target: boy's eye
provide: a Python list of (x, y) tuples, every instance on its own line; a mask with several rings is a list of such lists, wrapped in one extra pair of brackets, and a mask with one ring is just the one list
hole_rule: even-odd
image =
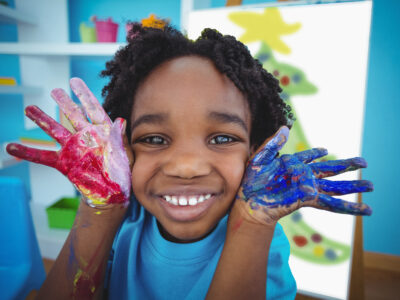
[(146, 136), (148, 137), (144, 137), (136, 141), (139, 143), (144, 143), (154, 145), (166, 145), (167, 143), (167, 142), (163, 137), (159, 136)]
[(222, 144), (231, 143), (237, 141), (236, 139), (230, 136), (224, 135), (219, 135), (214, 137), (210, 140), (210, 144)]

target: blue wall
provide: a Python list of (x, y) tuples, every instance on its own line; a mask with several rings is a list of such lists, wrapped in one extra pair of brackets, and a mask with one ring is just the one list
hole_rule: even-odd
[(400, 189), (398, 189), (397, 172), (400, 166), (400, 141), (396, 126), (400, 111), (400, 2), (397, 0), (373, 1), (373, 11), (370, 44), (370, 54), (367, 87), (367, 93), (362, 153), (370, 165), (363, 173), (363, 177), (373, 181), (375, 189), (373, 193), (364, 195), (363, 200), (373, 208), (373, 216), (363, 219), (364, 225), (364, 248), (369, 251), (381, 252), (391, 254), (400, 255)]
[[(373, 11), (368, 79), (362, 155), (367, 159), (369, 166), (363, 173), (364, 178), (372, 180), (375, 186), (375, 192), (364, 195), (364, 201), (373, 207), (373, 216), (364, 218), (364, 250), (400, 255), (400, 219), (398, 215), (400, 208), (400, 192), (397, 188), (397, 171), (400, 166), (400, 158), (398, 150), (400, 146), (399, 135), (396, 131), (396, 117), (400, 109), (400, 84), (398, 84), (400, 75), (400, 2), (393, 0), (373, 1)], [(94, 2), (89, 0), (81, 1), (69, 0), (70, 39), (73, 43), (79, 41), (78, 27), (80, 22), (88, 20), (93, 14), (100, 18), (111, 17), (116, 21), (121, 24), (131, 19), (138, 20), (146, 17), (151, 13), (161, 16), (169, 17), (174, 25), (179, 27), (180, 15), (180, 1), (146, 0), (136, 1), (124, 0), (112, 1), (102, 0)], [(0, 120), (2, 128), (0, 135), (0, 142), (8, 141), (24, 135), (22, 109), (22, 98), (18, 96), (8, 96), (0, 95)], [(71, 75), (83, 78), (94, 92), (100, 98), (101, 89), (106, 81), (98, 77), (99, 72), (104, 68), (105, 60), (95, 59), (87, 61), (75, 59), (71, 63)], [(0, 55), (0, 76), (15, 76), (19, 81), (18, 58)], [(25, 180), (29, 184), (27, 167), (24, 163), (14, 167), (0, 170), (0, 175), (17, 175)], [(14, 26), (0, 25), (0, 41), (11, 41), (16, 40), (16, 31)], [(224, 6), (226, 0), (212, 0), (207, 2), (213, 7)], [(118, 38), (120, 42), (124, 41), (124, 28), (120, 28)], [(245, 0), (242, 4), (251, 4), (270, 1)]]
[[(103, 0), (94, 2), (90, 0), (69, 0), (69, 29), (71, 42), (80, 42), (79, 29), (79, 24), (83, 21), (89, 21), (91, 16), (95, 16), (100, 19), (104, 19), (111, 17), (119, 26), (117, 42), (125, 42), (125, 31), (124, 24), (128, 21), (139, 21), (144, 18), (146, 18), (152, 13), (161, 16), (169, 18), (174, 26), (179, 26), (180, 18), (180, 0), (171, 0), (167, 1), (159, 0), (137, 1), (126, 0), (110, 1)], [(103, 86), (107, 83), (107, 79), (100, 78), (99, 73), (105, 69), (105, 59), (93, 59), (84, 59), (86, 60), (74, 59), (71, 62), (71, 75), (82, 78), (100, 100), (101, 90)]]

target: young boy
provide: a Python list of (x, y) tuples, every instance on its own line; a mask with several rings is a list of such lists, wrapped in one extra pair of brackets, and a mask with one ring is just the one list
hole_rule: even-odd
[[(90, 123), (84, 114), (61, 89), (55, 89), (52, 95), (77, 132), (71, 133), (35, 107), (27, 107), (26, 114), (63, 146), (59, 152), (41, 151), (14, 144), (8, 145), (8, 152), (21, 158), (55, 167), (71, 180), (83, 196), (74, 225), (66, 242), (39, 294), (40, 299), (68, 298), (85, 299), (108, 297), (114, 299), (242, 299), (294, 299), (297, 287), (288, 266), (289, 244), (277, 220), (302, 206), (310, 206), (342, 213), (370, 214), (369, 208), (363, 204), (346, 203), (330, 196), (372, 190), (372, 184), (366, 181), (332, 182), (321, 178), (367, 166), (361, 158), (321, 163), (309, 163), (327, 154), (325, 149), (313, 149), (292, 155), (277, 156), (288, 137), (288, 120), (292, 118), (289, 107), (279, 98), (280, 89), (276, 80), (253, 59), (244, 45), (234, 39), (206, 29), (196, 42), (191, 41), (169, 26), (156, 29), (134, 24), (127, 45), (118, 52), (102, 74), (112, 78), (102, 92), (106, 96), (104, 111), (82, 81), (78, 79), (71, 79), (71, 88), (81, 101)], [(130, 198), (131, 184), (134, 195)]]

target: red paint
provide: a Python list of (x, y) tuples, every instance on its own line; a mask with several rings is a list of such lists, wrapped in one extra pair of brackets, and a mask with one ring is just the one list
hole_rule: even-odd
[(62, 144), (69, 138), (73, 135), (68, 130), (58, 123), (53, 119), (42, 111), (39, 107), (34, 105), (26, 107), (25, 112), (26, 116), (32, 120), (41, 128), (58, 142)]
[(93, 276), (89, 275), (86, 270), (83, 270), (82, 276), (76, 281), (74, 295), (73, 293), (74, 299), (93, 299), (93, 297), (101, 283), (103, 278), (104, 266), (104, 262), (102, 262), (97, 268)]
[(274, 70), (273, 73), (273, 75), (276, 77), (280, 75), (278, 74), (280, 74), (278, 70)]
[(97, 289), (102, 282), (103, 278), (104, 268), (105, 262), (103, 261), (96, 267), (93, 275), (90, 274), (93, 268), (94, 262), (105, 240), (105, 235), (96, 248), (92, 257), (85, 268), (82, 270), (82, 274), (75, 283), (73, 295), (72, 299), (93, 299), (94, 294), (95, 294)]
[(110, 179), (108, 174), (104, 169), (104, 161), (105, 142), (101, 141), (94, 127), (87, 131), (99, 145), (96, 147), (90, 147), (85, 144), (82, 132), (79, 132), (64, 141), (64, 144), (61, 150), (57, 152), (53, 151), (41, 150), (31, 148), (16, 144), (11, 144), (7, 145), (7, 151), (12, 155), (29, 161), (46, 165), (55, 168), (68, 177), (70, 181), (78, 187), (82, 187), (86, 190), (90, 191), (90, 195), (92, 195), (99, 199), (108, 199), (107, 203), (123, 203), (127, 201), (126, 196), (123, 194), (119, 185)]
[(303, 236), (295, 236), (294, 235), (293, 240), (298, 247), (302, 247), (304, 246), (308, 243), (307, 239)]
[(280, 81), (283, 86), (287, 86), (290, 82), (290, 81), (289, 77), (285, 75), (286, 76), (283, 76), (280, 80)]
[(9, 154), (25, 160), (31, 161), (31, 162), (43, 164), (54, 168), (56, 165), (58, 160), (58, 156), (57, 152), (53, 151), (43, 150), (39, 150), (13, 143), (7, 145), (6, 149)]
[(240, 227), (243, 221), (243, 218), (240, 218), (233, 227), (233, 232), (236, 232)]
[(296, 176), (292, 176), (291, 180), (294, 182), (298, 182), (302, 176), (303, 175), (298, 175)]

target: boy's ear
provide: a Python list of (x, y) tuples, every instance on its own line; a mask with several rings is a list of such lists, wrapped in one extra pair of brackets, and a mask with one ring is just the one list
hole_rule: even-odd
[(250, 148), (250, 156), (251, 158), (257, 149), (255, 145), (252, 145)]

